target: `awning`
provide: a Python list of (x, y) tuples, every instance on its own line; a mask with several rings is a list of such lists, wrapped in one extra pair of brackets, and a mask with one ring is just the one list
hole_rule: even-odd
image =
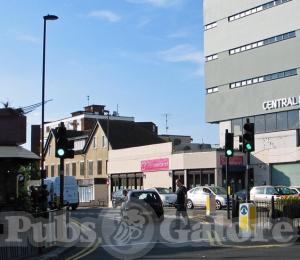
[(0, 159), (3, 158), (14, 158), (27, 159), (38, 160), (41, 158), (32, 152), (20, 146), (0, 146)]

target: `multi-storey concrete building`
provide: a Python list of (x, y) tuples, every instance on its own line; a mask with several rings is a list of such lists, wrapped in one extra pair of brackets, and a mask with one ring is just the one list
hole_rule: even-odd
[(299, 142), (300, 74), (300, 21), (298, 11), (300, 7), (300, 0), (277, 0), (273, 1), (263, 0), (204, 0), (205, 69), (206, 107), (206, 122), (219, 124), (220, 134), (220, 145), (224, 146), (224, 134), (226, 129), (234, 133), (236, 149), (238, 146), (238, 137), (242, 132), (242, 127), (248, 117), (255, 125), (255, 152), (252, 153), (251, 162), (254, 172), (254, 185), (265, 183), (291, 185), (300, 185), (300, 153)]

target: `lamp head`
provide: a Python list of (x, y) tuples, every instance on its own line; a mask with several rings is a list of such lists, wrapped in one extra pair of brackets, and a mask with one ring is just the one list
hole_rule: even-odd
[(57, 20), (58, 18), (59, 17), (55, 15), (51, 15), (49, 14), (43, 17), (44, 20)]

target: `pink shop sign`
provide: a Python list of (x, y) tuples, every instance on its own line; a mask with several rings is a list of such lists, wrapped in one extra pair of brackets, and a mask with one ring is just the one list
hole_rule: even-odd
[(169, 158), (163, 158), (161, 159), (145, 160), (141, 161), (141, 171), (143, 172), (156, 171), (160, 171), (169, 170)]

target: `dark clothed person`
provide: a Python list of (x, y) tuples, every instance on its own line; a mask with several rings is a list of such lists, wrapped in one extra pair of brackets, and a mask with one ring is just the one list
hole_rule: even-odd
[(177, 196), (176, 203), (175, 201), (176, 213), (176, 228), (179, 229), (180, 227), (180, 217), (181, 215), (184, 219), (185, 224), (185, 228), (189, 228), (190, 226), (189, 219), (187, 213), (186, 202), (187, 190), (185, 186), (183, 186), (179, 179), (176, 182), (177, 187), (178, 187), (176, 192)]

